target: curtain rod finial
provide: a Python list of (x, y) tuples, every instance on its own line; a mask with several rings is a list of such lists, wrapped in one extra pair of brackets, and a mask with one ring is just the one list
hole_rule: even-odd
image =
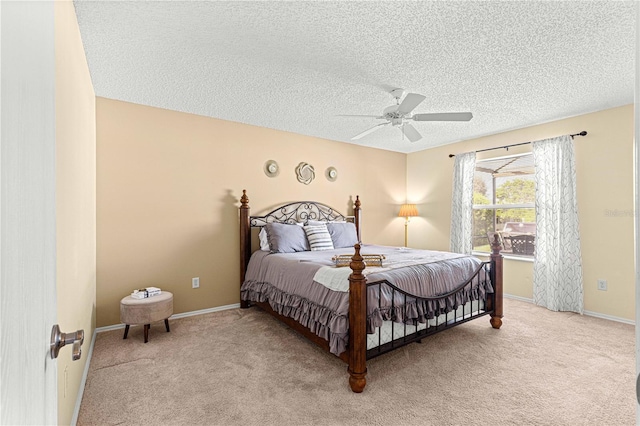
[(455, 157), (455, 154), (449, 154), (449, 158), (451, 158)]

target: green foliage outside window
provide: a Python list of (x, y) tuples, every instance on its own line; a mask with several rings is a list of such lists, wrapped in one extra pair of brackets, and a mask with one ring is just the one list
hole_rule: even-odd
[(514, 204), (535, 203), (535, 185), (533, 181), (519, 178), (515, 179), (509, 180), (500, 185), (496, 190), (496, 204)]
[[(535, 185), (532, 180), (518, 179), (514, 179), (505, 182), (496, 189), (496, 204), (522, 204), (535, 202)], [(535, 210), (530, 208), (528, 209), (498, 209), (497, 215), (501, 223), (510, 222), (535, 222)]]

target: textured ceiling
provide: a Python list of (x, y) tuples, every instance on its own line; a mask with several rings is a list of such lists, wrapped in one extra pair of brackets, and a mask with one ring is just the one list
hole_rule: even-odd
[[(408, 153), (463, 140), (627, 104), (633, 103), (635, 1), (579, 2), (367, 2), (333, 1), (294, 2), (88, 1), (74, 1), (95, 92), (99, 96), (367, 146)], [(424, 138), (411, 144), (396, 127), (387, 126), (354, 142), (350, 138), (381, 122), (373, 118), (343, 117), (339, 114), (378, 115), (395, 101), (388, 91), (397, 87), (427, 96), (414, 113), (472, 111), (475, 117), (469, 122), (413, 122)]]

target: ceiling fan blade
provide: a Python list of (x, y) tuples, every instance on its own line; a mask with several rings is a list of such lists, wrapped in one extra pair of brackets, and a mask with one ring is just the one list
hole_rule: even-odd
[(470, 112), (452, 112), (450, 113), (435, 113), (415, 114), (410, 118), (415, 121), (468, 121), (472, 119), (474, 115)]
[(344, 114), (340, 114), (335, 116), (344, 117), (363, 117), (374, 118), (383, 119), (384, 117), (377, 115), (352, 115)]
[(422, 102), (427, 98), (422, 95), (414, 93), (408, 93), (398, 108), (397, 111), (404, 114), (408, 114), (409, 113)]
[(390, 124), (390, 122), (384, 122), (386, 123), (381, 123), (373, 127), (368, 129), (361, 133), (351, 138), (351, 140), (356, 140), (361, 138), (373, 132), (379, 128), (379, 127), (384, 126)]
[(421, 139), (422, 138), (421, 134), (410, 124), (406, 123), (402, 125), (402, 130), (404, 134), (409, 140), (411, 142), (415, 142)]

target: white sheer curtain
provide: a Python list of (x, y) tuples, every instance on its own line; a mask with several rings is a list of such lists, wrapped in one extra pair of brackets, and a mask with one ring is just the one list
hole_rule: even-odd
[(577, 208), (574, 150), (571, 137), (567, 135), (559, 137), (543, 140), (532, 143), (534, 157), (536, 190), (535, 195), (536, 221), (537, 226), (533, 284), (534, 303), (555, 311), (570, 311), (583, 313), (583, 278)]
[(475, 170), (476, 155), (475, 151), (456, 155), (455, 159), (453, 181), (450, 248), (452, 252), (467, 254), (471, 254), (472, 250), (472, 237), (473, 219), (472, 215), (473, 195), (473, 181)]

